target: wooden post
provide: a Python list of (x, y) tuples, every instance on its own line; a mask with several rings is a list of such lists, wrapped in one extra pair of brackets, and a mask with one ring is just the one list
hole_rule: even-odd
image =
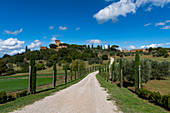
[(139, 74), (138, 78), (139, 76), (138, 81), (139, 83), (138, 86), (139, 84), (138, 88), (140, 89), (141, 88), (140, 75), (140, 71), (141, 65), (139, 65)]
[(30, 65), (29, 67), (29, 87), (28, 88), (29, 94), (31, 94), (32, 84), (32, 69)]

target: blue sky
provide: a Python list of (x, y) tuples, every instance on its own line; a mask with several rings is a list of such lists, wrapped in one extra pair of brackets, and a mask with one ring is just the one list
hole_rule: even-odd
[(71, 44), (94, 44), (111, 45), (115, 44), (119, 45), (123, 49), (128, 49), (141, 48), (162, 46), (163, 47), (170, 47), (170, 0), (104, 0), (0, 0), (0, 12), (1, 16), (0, 21), (0, 56), (6, 53), (11, 55), (19, 52), (23, 52), (26, 45), (31, 49), (39, 49), (40, 46), (48, 46), (55, 39), (59, 39), (63, 42)]

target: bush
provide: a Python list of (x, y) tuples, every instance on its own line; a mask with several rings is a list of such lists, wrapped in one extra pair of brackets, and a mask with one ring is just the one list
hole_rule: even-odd
[(108, 60), (108, 54), (107, 56), (106, 54), (102, 56), (103, 61), (104, 60)]
[(59, 61), (58, 66), (61, 67), (62, 63), (60, 62)]
[(0, 103), (3, 103), (7, 101), (7, 96), (5, 91), (1, 91), (3, 92), (0, 92)]
[(8, 95), (7, 97), (7, 101), (11, 101), (15, 100), (15, 97), (11, 95)]
[(23, 91), (16, 94), (17, 99), (19, 97), (23, 97), (27, 95), (27, 91)]
[(46, 60), (46, 66), (48, 67), (52, 67), (53, 65), (53, 61), (52, 60), (48, 60), (47, 62)]
[(11, 69), (7, 69), (7, 74), (9, 75), (16, 74), (16, 71), (15, 70), (10, 68)]
[(43, 63), (40, 63), (36, 64), (36, 69), (39, 70), (44, 70), (45, 69), (45, 65)]
[(165, 54), (164, 57), (165, 58), (169, 57), (169, 54)]

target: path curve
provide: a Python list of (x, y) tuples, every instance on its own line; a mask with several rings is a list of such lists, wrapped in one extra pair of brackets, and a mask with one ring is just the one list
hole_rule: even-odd
[(15, 113), (111, 113), (118, 112), (117, 108), (114, 102), (110, 101), (107, 101), (107, 97), (108, 95), (105, 90), (101, 87), (97, 79), (96, 78), (96, 74), (99, 72), (97, 71), (92, 73), (91, 73), (78, 83), (71, 86), (58, 92), (57, 92), (50, 96), (48, 96), (41, 100), (36, 102), (31, 105), (28, 105), (16, 111), (13, 112)]

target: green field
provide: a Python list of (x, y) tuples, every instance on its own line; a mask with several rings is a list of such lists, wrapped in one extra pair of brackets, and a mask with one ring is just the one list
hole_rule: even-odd
[[(0, 85), (1, 83), (0, 87), (0, 91), (6, 91), (7, 93), (15, 91), (24, 90), (22, 89), (27, 89), (28, 87), (28, 85), (29, 79), (2, 79), (4, 80), (0, 80)], [(54, 78), (37, 78), (36, 86), (37, 85), (38, 86), (46, 84), (52, 83), (52, 79)]]
[(110, 98), (109, 96), (108, 100), (112, 100), (116, 101), (117, 106), (118, 106), (120, 111), (127, 113), (166, 113), (169, 112), (160, 107), (148, 102), (149, 101), (138, 98), (138, 96), (130, 91), (126, 88), (120, 88), (116, 85), (114, 84), (110, 84), (112, 83), (108, 82), (101, 77), (97, 74), (97, 78), (99, 81), (102, 87), (103, 87), (108, 90), (109, 95), (110, 93)]

